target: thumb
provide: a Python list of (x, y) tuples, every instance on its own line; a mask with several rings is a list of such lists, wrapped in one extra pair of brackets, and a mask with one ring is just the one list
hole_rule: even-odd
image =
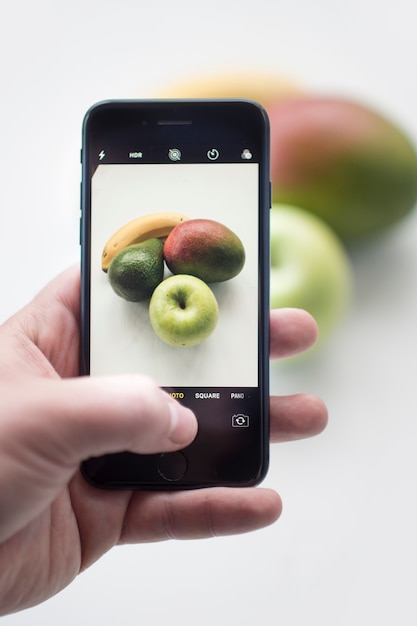
[(65, 379), (25, 379), (24, 385), (9, 385), (1, 390), (0, 421), (0, 457), (1, 461), (0, 484), (0, 513), (13, 516), (13, 510), (21, 520), (21, 514), (35, 514), (52, 501), (73, 476), (81, 461), (91, 456), (127, 450), (139, 453), (152, 453), (176, 450), (190, 444), (197, 431), (197, 422), (192, 412), (172, 399), (151, 380), (140, 376)]
[(119, 376), (57, 380), (34, 379), (25, 384), (24, 397), (16, 391), (8, 394), (7, 409), (2, 395), (2, 410), (5, 414), (0, 423), (2, 439), (6, 438), (19, 444), (21, 450), (27, 447), (47, 459), (66, 466), (77, 465), (87, 457), (126, 450), (139, 453), (149, 453), (169, 451), (181, 448), (190, 443), (197, 433), (197, 422), (192, 412), (178, 403), (156, 385), (152, 380), (142, 376)]

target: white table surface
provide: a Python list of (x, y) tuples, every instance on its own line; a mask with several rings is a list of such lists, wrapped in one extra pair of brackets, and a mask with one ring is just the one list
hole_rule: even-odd
[[(266, 485), (279, 490), (285, 503), (281, 521), (266, 530), (239, 537), (116, 548), (56, 597), (36, 608), (3, 619), (3, 623), (16, 626), (176, 624), (183, 626), (277, 624), (288, 626), (415, 625), (417, 614), (415, 602), (417, 435), (415, 353), (417, 345), (417, 211), (381, 239), (351, 252), (357, 281), (354, 301), (342, 324), (321, 352), (300, 363), (275, 366), (271, 376), (274, 393), (307, 391), (321, 395), (329, 406), (330, 424), (319, 438), (274, 447)], [(416, 12), (413, 0), (383, 3), (372, 0), (351, 0), (345, 3), (303, 0), (213, 0), (203, 4), (186, 0), (160, 2), (91, 0), (64, 2), (22, 0), (3, 8), (0, 29), (1, 102), (0, 131), (1, 190), (0, 235), (1, 286), (0, 321), (27, 302), (50, 278), (78, 258), (80, 126), (84, 112), (93, 102), (110, 97), (152, 96), (170, 80), (228, 67), (263, 68), (285, 73), (308, 88), (360, 98), (390, 115), (417, 140), (417, 93), (415, 28)]]

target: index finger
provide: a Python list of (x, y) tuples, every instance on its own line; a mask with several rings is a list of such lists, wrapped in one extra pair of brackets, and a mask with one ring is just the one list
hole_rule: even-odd
[(273, 359), (289, 357), (307, 350), (313, 346), (318, 338), (318, 327), (313, 317), (307, 312), (300, 309), (288, 308), (270, 310), (270, 357)]

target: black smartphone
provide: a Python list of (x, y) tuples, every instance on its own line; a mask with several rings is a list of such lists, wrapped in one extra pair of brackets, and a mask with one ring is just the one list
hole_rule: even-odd
[(267, 114), (259, 104), (244, 100), (125, 100), (99, 102), (88, 110), (83, 123), (82, 156), (81, 275), (81, 373), (92, 376), (131, 373), (147, 374), (172, 396), (195, 412), (198, 420), (198, 435), (192, 444), (180, 452), (146, 455), (135, 454), (125, 451), (87, 460), (81, 466), (86, 480), (101, 488), (182, 489), (215, 486), (251, 486), (260, 482), (267, 472), (269, 444), (269, 213), (270, 206), (269, 127)]

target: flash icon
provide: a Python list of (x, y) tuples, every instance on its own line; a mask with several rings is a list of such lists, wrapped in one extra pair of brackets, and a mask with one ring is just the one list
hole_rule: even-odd
[(103, 150), (101, 150), (98, 156), (99, 156), (99, 160), (103, 160), (106, 155), (105, 151)]

